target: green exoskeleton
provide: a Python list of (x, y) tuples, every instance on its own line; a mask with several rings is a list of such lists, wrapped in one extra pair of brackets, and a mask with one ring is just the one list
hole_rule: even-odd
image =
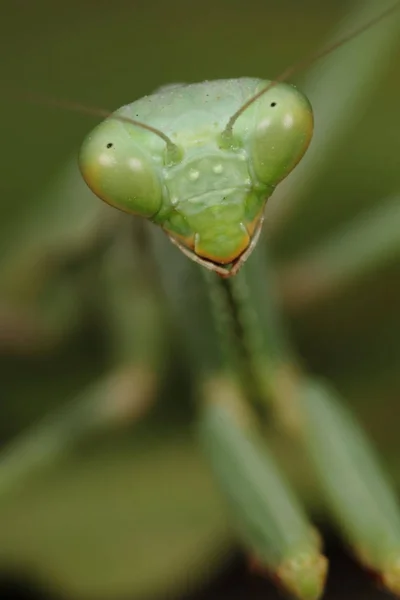
[[(241, 538), (260, 567), (272, 572), (286, 590), (298, 598), (315, 599), (321, 596), (327, 571), (327, 560), (321, 555), (319, 538), (287, 484), (280, 476), (254, 426), (246, 400), (263, 401), (273, 407), (286, 428), (306, 447), (337, 518), (362, 560), (380, 573), (385, 584), (394, 591), (400, 591), (397, 563), (400, 559), (400, 518), (395, 498), (376, 465), (367, 442), (357, 439), (362, 435), (346, 414), (333, 437), (333, 449), (338, 443), (346, 445), (345, 457), (331, 450), (326, 463), (320, 442), (329, 438), (336, 419), (335, 396), (325, 385), (310, 381), (287, 351), (271, 350), (270, 335), (278, 325), (263, 321), (262, 308), (256, 306), (254, 282), (262, 278), (265, 268), (237, 274), (254, 250), (261, 232), (265, 205), (275, 188), (300, 161), (309, 146), (313, 131), (313, 116), (310, 102), (296, 89), (286, 83), (244, 78), (187, 85), (173, 85), (121, 108), (92, 132), (85, 141), (80, 156), (80, 168), (85, 180), (94, 193), (108, 203), (122, 210), (145, 218), (160, 226), (187, 257), (216, 274), (206, 277), (210, 293), (209, 300), (220, 344), (211, 367), (201, 358), (198, 367), (203, 400), (200, 429), (204, 443), (220, 485), (231, 507), (233, 521)], [(337, 491), (338, 481), (329, 476), (330, 469), (340, 472), (344, 482), (356, 480), (363, 463), (368, 466), (358, 489), (355, 483), (344, 508)], [(385, 542), (376, 553), (371, 531), (379, 532)], [(391, 516), (387, 518), (374, 510), (377, 503), (386, 506)], [(369, 506), (368, 515), (358, 516), (357, 501)], [(192, 302), (182, 306), (182, 311), (202, 312)], [(281, 384), (289, 379), (294, 387), (288, 397)], [(196, 331), (186, 324), (186, 330), (191, 331), (189, 344), (196, 344)], [(205, 346), (204, 355), (213, 356), (213, 348)], [(234, 280), (218, 283), (218, 276), (226, 279), (235, 276)], [(196, 327), (211, 327), (200, 319)], [(216, 375), (215, 363), (220, 365), (220, 374)], [(292, 374), (288, 375), (288, 364), (292, 363)], [(373, 527), (365, 525), (371, 519)]]
[[(301, 600), (317, 600), (323, 593), (328, 567), (320, 535), (311, 522), (302, 501), (279, 467), (264, 438), (275, 431), (305, 457), (321, 492), (323, 508), (329, 513), (360, 562), (376, 573), (388, 590), (400, 595), (400, 516), (396, 497), (361, 429), (331, 386), (307, 373), (290, 342), (272, 297), (273, 282), (264, 247), (260, 243), (266, 203), (282, 181), (296, 167), (310, 145), (314, 125), (313, 112), (307, 97), (285, 81), (293, 68), (274, 81), (256, 78), (246, 78), (167, 86), (116, 111), (87, 136), (79, 157), (80, 170), (90, 189), (107, 204), (160, 226), (134, 230), (141, 240), (132, 245), (133, 230), (126, 214), (113, 221), (108, 210), (102, 231), (100, 209), (87, 216), (88, 227), (78, 241), (93, 233), (93, 245), (77, 249), (91, 267), (95, 261), (102, 263), (100, 285), (94, 289), (118, 339), (117, 368), (104, 380), (81, 395), (75, 405), (43, 423), (11, 448), (0, 465), (0, 494), (22, 480), (29, 470), (52, 461), (75, 441), (101, 425), (142, 415), (141, 395), (147, 405), (155, 392), (151, 374), (158, 373), (165, 359), (159, 343), (164, 320), (158, 318), (157, 294), (144, 276), (144, 294), (135, 294), (135, 277), (147, 269), (154, 255), (158, 279), (171, 306), (196, 383), (199, 436), (226, 504), (230, 520), (253, 565), (274, 578), (289, 594)], [(399, 3), (318, 55), (327, 54), (399, 7)], [(65, 300), (67, 285), (75, 276), (73, 269), (67, 269), (67, 284), (61, 278), (59, 299)], [(74, 313), (80, 294), (72, 295), (63, 312)], [(182, 252), (178, 252), (157, 228), (161, 228)], [(133, 504), (140, 501), (140, 482)], [(85, 281), (89, 266), (78, 279)]]
[(265, 203), (277, 185), (298, 163), (310, 143), (313, 127), (312, 111), (308, 100), (292, 86), (284, 83), (275, 86), (238, 116), (233, 131), (222, 128), (228, 117), (240, 110), (241, 106), (271, 83), (262, 79), (241, 79), (172, 86), (119, 109), (115, 115), (148, 125), (152, 131), (128, 122), (109, 118), (89, 135), (81, 151), (80, 162), (81, 171), (90, 188), (103, 200), (125, 211), (142, 216), (161, 226), (169, 236), (189, 257), (221, 275), (235, 275), (254, 249), (262, 227)]

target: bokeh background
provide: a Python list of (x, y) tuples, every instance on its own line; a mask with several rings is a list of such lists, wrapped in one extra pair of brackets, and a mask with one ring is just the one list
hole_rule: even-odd
[[(0, 240), (2, 282), (0, 288), (0, 442), (5, 444), (49, 411), (66, 402), (109, 370), (108, 339), (100, 303), (86, 302), (88, 287), (96, 288), (96, 279), (86, 279), (84, 310), (47, 343), (37, 342), (31, 291), (43, 277), (34, 275), (16, 301), (8, 283), (34, 247), (39, 249), (46, 237), (42, 230), (57, 232), (61, 220), (63, 250), (78, 228), (81, 214), (68, 208), (76, 205), (79, 186), (68, 189), (61, 171), (77, 154), (81, 141), (98, 119), (30, 100), (30, 94), (114, 109), (167, 83), (247, 76), (274, 77), (292, 62), (318, 50), (361, 1), (259, 0), (86, 1), (2, 0), (0, 14), (1, 98), (1, 163)], [(341, 131), (327, 158), (301, 181), (303, 192), (296, 198), (296, 180), (280, 194), (270, 204), (267, 221), (269, 250), (277, 278), (277, 295), (300, 356), (311, 371), (328, 377), (345, 396), (376, 443), (383, 460), (400, 489), (399, 401), (400, 397), (400, 116), (399, 43), (375, 55), (374, 44), (384, 44), (370, 31), (358, 52), (373, 51), (369, 61), (370, 83), (352, 105), (347, 96), (348, 87), (357, 87), (361, 69), (318, 86), (328, 63), (321, 61), (308, 88), (306, 71), (292, 78), (317, 103), (315, 114), (319, 148)], [(178, 342), (168, 344), (168, 370), (157, 392), (160, 405), (135, 428), (100, 436), (84, 445), (59, 466), (0, 501), (0, 567), (4, 583), (1, 598), (24, 593), (24, 580), (38, 597), (97, 599), (160, 598), (273, 598), (275, 593), (267, 582), (249, 576), (232, 538), (220, 500), (197, 446), (191, 429), (190, 378)], [(333, 566), (328, 598), (380, 597), (370, 581), (346, 558), (318, 510), (318, 500), (311, 497), (306, 470), (275, 441), (278, 454), (327, 531)], [(329, 130), (329, 110), (342, 105), (342, 119)], [(362, 266), (345, 271), (354, 248)], [(333, 239), (329, 261), (314, 263)], [(98, 201), (86, 195), (84, 201), (95, 212)], [(370, 3), (375, 13), (388, 4)], [(395, 16), (380, 28), (394, 27)], [(57, 202), (50, 202), (57, 184)], [(165, 329), (173, 336), (173, 322)], [(345, 53), (337, 64), (346, 64)]]

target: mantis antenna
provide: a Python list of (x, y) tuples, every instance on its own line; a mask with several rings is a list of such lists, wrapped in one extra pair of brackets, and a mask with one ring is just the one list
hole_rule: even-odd
[(89, 106), (75, 102), (66, 100), (60, 100), (56, 99), (29, 93), (27, 98), (31, 101), (38, 102), (52, 107), (56, 107), (85, 114), (107, 118), (107, 116), (124, 123), (128, 123), (148, 131), (156, 135), (166, 143), (168, 154), (172, 157), (178, 156), (180, 152), (178, 146), (164, 133), (160, 130), (154, 127), (131, 118), (120, 115), (116, 115), (111, 111), (102, 108)]
[[(294, 74), (301, 71), (310, 65), (334, 51), (364, 32), (390, 15), (400, 8), (400, 0), (378, 15), (335, 42), (316, 53), (289, 66), (274, 80), (244, 103), (230, 118), (221, 135), (224, 144), (232, 145), (233, 139), (233, 127), (239, 117), (254, 103), (272, 88), (288, 79)], [(172, 163), (181, 161), (181, 154), (179, 147), (165, 134), (161, 130), (139, 121), (120, 115), (116, 115), (111, 111), (106, 109), (84, 105), (76, 102), (60, 100), (30, 93), (24, 95), (27, 99), (51, 106), (81, 113), (105, 118), (110, 117), (121, 122), (129, 123), (155, 134), (165, 142), (169, 159)]]
[(318, 60), (331, 53), (367, 30), (371, 27), (390, 15), (400, 8), (400, 0), (386, 10), (363, 25), (343, 37), (339, 40), (324, 48), (315, 54), (312, 55), (295, 63), (287, 68), (273, 81), (243, 104), (230, 118), (222, 134), (223, 139), (228, 142), (232, 140), (233, 136), (233, 127), (238, 118), (255, 102), (267, 92), (278, 84), (285, 81), (294, 74), (304, 69)]

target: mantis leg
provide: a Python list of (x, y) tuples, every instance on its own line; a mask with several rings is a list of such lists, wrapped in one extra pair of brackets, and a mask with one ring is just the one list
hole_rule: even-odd
[[(97, 381), (91, 384), (53, 414), (47, 416), (4, 448), (0, 462), (0, 497), (23, 485), (27, 478), (57, 462), (87, 437), (107, 428), (126, 426), (137, 420), (148, 411), (155, 399), (158, 384), (164, 365), (162, 348), (165, 331), (161, 307), (147, 274), (142, 272), (130, 245), (133, 232), (130, 226), (128, 231), (120, 231), (98, 261), (99, 272), (91, 275), (91, 282), (97, 282), (97, 292), (109, 336), (110, 364), (109, 370)], [(123, 254), (128, 248), (129, 254)]]
[[(280, 323), (280, 316), (266, 287), (268, 281), (272, 281), (263, 252), (257, 252), (254, 258), (232, 283), (232, 293), (238, 300), (237, 318), (243, 333), (242, 342), (249, 361), (258, 377), (260, 396), (267, 408), (271, 409), (286, 433), (300, 443), (308, 455), (321, 488), (327, 509), (338, 525), (348, 543), (364, 565), (377, 573), (386, 587), (394, 593), (400, 592), (400, 512), (396, 496), (383, 470), (367, 437), (336, 391), (328, 384), (308, 375), (290, 346), (287, 335)], [(264, 306), (261, 312), (259, 302), (261, 289), (264, 288)], [(249, 301), (253, 301), (251, 313), (248, 308)]]
[(197, 375), (198, 387), (200, 436), (217, 481), (232, 515), (235, 529), (253, 561), (275, 578), (285, 590), (300, 599), (317, 599), (322, 595), (327, 569), (327, 562), (320, 551), (319, 536), (309, 521), (301, 504), (278, 468), (260, 432), (260, 424), (251, 407), (251, 391), (242, 385), (246, 374), (246, 366), (235, 338), (235, 316), (228, 304), (224, 288), (225, 284), (217, 275), (203, 271), (205, 279), (201, 277), (197, 266), (190, 263), (166, 240), (155, 231), (153, 235), (156, 253), (168, 267), (168, 271), (161, 270), (166, 291), (181, 323), (191, 364)]

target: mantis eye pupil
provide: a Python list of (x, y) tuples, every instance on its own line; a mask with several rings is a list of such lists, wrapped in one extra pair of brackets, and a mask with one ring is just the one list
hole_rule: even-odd
[(108, 148), (110, 148), (114, 145), (112, 143), (108, 143), (106, 146)]
[(275, 107), (277, 103), (275, 102), (271, 102), (270, 106), (273, 107)]

